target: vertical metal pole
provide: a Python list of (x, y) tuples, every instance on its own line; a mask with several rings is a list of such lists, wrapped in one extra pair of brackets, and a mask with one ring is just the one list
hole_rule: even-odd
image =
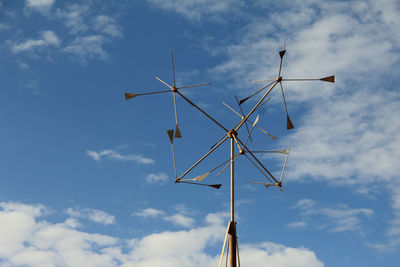
[(234, 138), (235, 137), (231, 136), (231, 187), (231, 217), (229, 233), (229, 255), (230, 267), (236, 267), (236, 230), (234, 216), (234, 155), (235, 157), (234, 148)]

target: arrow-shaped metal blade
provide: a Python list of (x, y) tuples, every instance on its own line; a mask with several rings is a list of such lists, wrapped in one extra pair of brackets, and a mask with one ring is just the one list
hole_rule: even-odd
[(284, 191), (280, 188), (279, 184), (269, 183), (260, 182), (248, 181), (244, 181), (248, 183), (260, 184), (264, 185), (267, 188), (271, 187), (269, 186), (274, 186), (278, 188), (282, 193)]
[(201, 182), (211, 173), (209, 172), (208, 172), (204, 174), (196, 177), (194, 178), (193, 179), (193, 180)]
[(172, 155), (173, 159), (174, 171), (175, 179), (177, 179), (177, 173), (175, 157), (174, 146), (173, 142), (174, 138), (174, 131), (172, 128), (171, 130), (167, 130), (168, 135), (171, 143)]
[(280, 63), (279, 70), (278, 74), (279, 72), (278, 76), (281, 76), (281, 73), (283, 61), (283, 57), (285, 54), (286, 50), (284, 48), (283, 50), (279, 52), (280, 58)]
[[(245, 116), (245, 115), (241, 106), (239, 103), (240, 103), (238, 98), (235, 94), (235, 98), (237, 103), (239, 107), (240, 112), (242, 116), (243, 119)], [(252, 140), (252, 139), (250, 135), (250, 132), (247, 121), (245, 123), (246, 129), (249, 135), (251, 142)], [(224, 104), (226, 105), (225, 102)], [(228, 107), (230, 108), (229, 105)], [(233, 110), (232, 108), (231, 110)]]
[(125, 100), (127, 100), (135, 97), (139, 95), (138, 94), (130, 93), (125, 93)]
[(179, 180), (179, 181), (176, 182), (179, 183), (184, 183), (196, 185), (202, 186), (206, 186), (211, 187), (217, 189), (219, 189), (220, 188), (222, 184), (205, 184), (193, 182)]
[(283, 58), (284, 54), (285, 56), (286, 50), (285, 49), (279, 52), (280, 58)]
[(175, 138), (182, 138), (182, 137), (178, 124), (176, 124), (175, 134)]
[(287, 130), (293, 129), (294, 127), (294, 126), (288, 114), (287, 117)]
[(319, 78), (296, 78), (282, 79), (282, 81), (312, 81), (319, 80), (321, 81), (334, 83), (335, 81), (335, 76), (330, 76), (326, 77), (317, 79)]
[(137, 94), (135, 93), (125, 93), (125, 98), (126, 100), (139, 96), (155, 94), (171, 92), (171, 90), (164, 90), (160, 91), (144, 93)]
[(335, 76), (329, 76), (327, 77), (319, 79), (322, 81), (334, 83), (335, 81)]
[(167, 130), (168, 135), (170, 139), (171, 144), (173, 144), (174, 138), (174, 131), (172, 128), (171, 130)]

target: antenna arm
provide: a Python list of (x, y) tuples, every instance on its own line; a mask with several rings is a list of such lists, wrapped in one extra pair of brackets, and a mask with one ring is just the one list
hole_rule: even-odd
[(228, 130), (213, 118), (199, 107), (186, 97), (183, 94), (178, 91), (176, 93), (178, 94), (185, 100), (190, 104), (196, 108), (210, 119), (225, 131), (228, 132), (230, 131)]

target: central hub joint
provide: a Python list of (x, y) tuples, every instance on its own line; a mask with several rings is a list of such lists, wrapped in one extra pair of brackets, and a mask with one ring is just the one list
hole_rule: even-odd
[(276, 79), (277, 82), (281, 82), (282, 80), (282, 76), (278, 76)]
[(178, 91), (176, 87), (172, 87), (171, 89), (173, 92), (177, 92)]
[(228, 131), (227, 135), (229, 138), (233, 138), (237, 136), (237, 132), (233, 129), (232, 129)]

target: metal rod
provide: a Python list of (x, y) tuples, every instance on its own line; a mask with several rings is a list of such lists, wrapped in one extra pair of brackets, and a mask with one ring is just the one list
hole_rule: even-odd
[(172, 89), (174, 88), (159, 78), (157, 77), (155, 77), (155, 78), (164, 84), (168, 87)]
[(181, 93), (179, 91), (175, 92), (177, 93), (183, 98), (190, 104), (196, 108), (210, 119), (225, 131), (228, 132), (228, 130), (213, 118), (199, 107), (191, 101)]
[(231, 135), (231, 166), (231, 217), (229, 233), (229, 255), (230, 267), (236, 267), (236, 233), (235, 228), (234, 209), (234, 196), (235, 198), (234, 191), (234, 161), (235, 153), (234, 149), (235, 145), (234, 135)]
[(271, 87), (264, 95), (259, 101), (247, 115), (239, 124), (235, 129), (236, 133), (238, 131), (241, 126), (245, 123), (250, 115), (254, 112), (267, 96), (276, 85), (278, 82), (279, 81), (275, 81)]
[[(217, 174), (217, 177), (221, 175), (230, 165), (230, 162)], [(241, 153), (237, 153), (234, 159), (235, 160), (240, 154)], [(228, 159), (230, 160), (230, 158)]]
[(288, 115), (288, 112), (287, 105), (284, 93), (283, 87), (281, 82), (279, 83), (280, 85), (282, 94), (284, 103), (285, 110), (287, 115)]
[(231, 138), (231, 163), (230, 161), (231, 167), (231, 221), (234, 222), (234, 160), (235, 156), (234, 145), (235, 144), (233, 136)]
[(175, 91), (174, 93), (173, 91), (173, 95), (174, 109), (175, 117), (176, 125), (178, 125), (177, 109), (176, 100)]
[(237, 265), (237, 259), (236, 254), (237, 256), (236, 249), (236, 240), (237, 236), (236, 235), (235, 222), (231, 221), (230, 224), (229, 243), (229, 255), (230, 267), (236, 267)]
[(173, 82), (173, 87), (177, 86), (176, 85), (175, 83), (175, 79), (174, 64), (173, 58), (173, 54), (172, 50), (170, 54), (171, 56), (171, 62), (172, 68)]
[(140, 93), (136, 95), (138, 96), (149, 95), (153, 94), (157, 94), (162, 93), (171, 92), (171, 90), (164, 90), (160, 91), (154, 92), (144, 93)]
[(237, 139), (242, 145), (244, 149), (246, 149), (247, 153), (248, 151), (249, 153), (257, 162), (270, 176), (277, 184), (278, 182), (275, 178), (266, 168), (258, 159), (243, 143), (238, 137)]
[(271, 183), (273, 183), (271, 179), (261, 170), (261, 168), (256, 165), (246, 154), (244, 154), (247, 159), (262, 173)]
[(290, 79), (282, 79), (282, 81), (309, 81), (316, 80), (320, 80), (322, 79), (310, 78), (305, 78), (307, 79), (299, 78), (292, 78)]
[(175, 179), (177, 178), (177, 174), (176, 165), (175, 157), (174, 146), (172, 142), (171, 145), (172, 149), (173, 161), (174, 167)]
[(208, 152), (200, 159), (194, 164), (184, 173), (176, 180), (180, 180), (181, 179), (195, 167), (210, 154), (224, 142), (230, 137), (227, 136), (223, 139)]
[(271, 85), (271, 84), (275, 83), (273, 82), (271, 83), (270, 83), (257, 91), (249, 96), (243, 99), (239, 102), (239, 106), (240, 105), (247, 100), (260, 92)]
[(218, 267), (221, 267), (221, 264), (223, 259), (224, 251), (226, 246), (226, 242), (227, 240), (228, 234), (230, 223), (228, 223), (228, 224), (225, 237), (223, 245), (221, 254), (219, 263)]
[(209, 82), (207, 82), (207, 83), (203, 83), (199, 84), (186, 86), (178, 87), (175, 89), (182, 89), (201, 86), (208, 85), (212, 84)]
[[(242, 108), (239, 101), (238, 97), (235, 95), (235, 98), (239, 108), (242, 118), (245, 116)], [(249, 132), (249, 128), (247, 122), (245, 124), (248, 134)], [(250, 136), (250, 140), (252, 141), (252, 139), (250, 135), (248, 136)]]

